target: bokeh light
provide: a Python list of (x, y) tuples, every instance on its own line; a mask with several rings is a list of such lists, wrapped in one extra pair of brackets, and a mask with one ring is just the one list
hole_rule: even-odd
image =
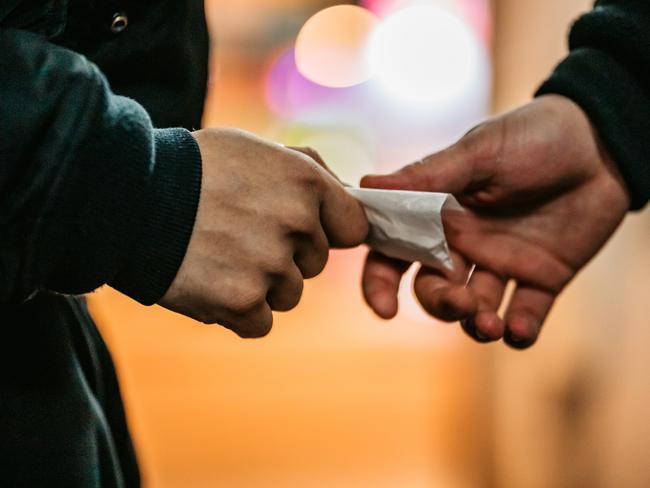
[(380, 18), (391, 14), (400, 9), (415, 6), (427, 5), (442, 8), (460, 17), (479, 36), (486, 48), (490, 45), (492, 32), (492, 27), (490, 11), (490, 4), (489, 0), (362, 0), (359, 4), (372, 12)]
[(374, 162), (376, 157), (369, 148), (368, 141), (364, 135), (356, 131), (354, 127), (336, 126), (323, 126), (294, 123), (275, 129), (274, 139), (278, 140), (287, 146), (304, 147), (309, 147), (317, 151), (330, 168), (344, 183), (357, 185), (362, 176), (371, 173), (375, 170)]
[[(391, 14), (400, 9), (414, 6), (425, 5), (432, 5), (454, 11), (458, 9), (460, 0), (362, 0), (360, 4), (375, 14), (381, 17)], [(476, 0), (468, 0), (472, 2)]]
[(441, 106), (452, 105), (464, 97), (476, 80), (481, 78), (482, 48), (477, 38), (458, 16), (445, 9), (433, 5), (423, 4), (401, 9), (383, 19), (370, 37), (367, 54), (367, 66), (386, 92), (399, 99), (416, 103)]
[(360, 5), (361, 5), (377, 15), (382, 16), (390, 13), (403, 4), (405, 0), (361, 0)]
[(361, 96), (362, 88), (358, 86), (335, 88), (321, 85), (305, 77), (298, 69), (295, 58), (295, 52), (293, 48), (283, 49), (275, 58), (267, 71), (265, 86), (265, 97), (268, 105), (276, 115), (286, 118), (295, 118), (317, 107), (324, 107), (330, 113), (333, 107), (338, 107), (344, 99), (346, 104)]
[(458, 6), (460, 15), (464, 18), (472, 29), (481, 39), (486, 48), (491, 44), (492, 36), (492, 25), (490, 13), (490, 6), (488, 0), (458, 0)]
[(297, 67), (304, 76), (321, 85), (332, 87), (345, 87), (361, 83), (367, 80), (370, 74), (363, 60), (367, 40), (376, 23), (376, 17), (369, 11), (361, 7), (350, 5), (340, 5), (322, 10), (309, 19), (304, 25), (297, 37), (295, 52)]

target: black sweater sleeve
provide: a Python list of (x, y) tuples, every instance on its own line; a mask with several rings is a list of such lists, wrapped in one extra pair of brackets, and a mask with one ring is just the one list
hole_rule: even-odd
[(599, 0), (592, 11), (583, 16), (573, 25), (569, 40), (570, 54), (559, 65), (538, 91), (537, 95), (553, 93), (562, 95), (572, 99), (583, 108), (592, 121), (605, 145), (617, 163), (631, 193), (631, 209), (636, 210), (642, 208), (650, 198), (650, 2), (646, 0)]
[(0, 302), (21, 301), (41, 290), (80, 295), (108, 282), (144, 304), (156, 303), (170, 285), (183, 258), (192, 229), (200, 192), (201, 172), (200, 152), (191, 134), (184, 129), (154, 129), (146, 111), (133, 100), (113, 94), (99, 69), (81, 55), (52, 44), (42, 36), (17, 29), (0, 29)]

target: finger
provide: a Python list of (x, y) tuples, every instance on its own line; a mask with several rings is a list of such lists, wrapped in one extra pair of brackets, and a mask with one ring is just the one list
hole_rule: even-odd
[(369, 226), (365, 212), (360, 202), (350, 195), (342, 184), (324, 170), (321, 170), (325, 184), (321, 204), (321, 221), (331, 247), (346, 248), (357, 246), (364, 242), (368, 234)]
[(343, 184), (327, 165), (320, 155), (313, 149), (309, 147), (290, 147), (290, 149), (305, 155), (318, 164), (318, 168), (325, 184), (321, 206), (321, 220), (329, 240), (329, 244), (333, 247), (354, 247), (364, 242), (368, 232), (368, 222), (364, 211), (360, 203), (346, 192)]
[(302, 274), (297, 265), (292, 264), (285, 273), (275, 275), (272, 279), (270, 288), (267, 294), (267, 301), (272, 310), (284, 312), (295, 308), (298, 304), (302, 295), (304, 285)]
[(429, 156), (388, 175), (368, 175), (361, 179), (361, 186), (371, 188), (398, 189), (418, 191), (441, 192), (460, 194), (483, 176), (475, 171), (475, 160), (479, 157), (478, 150), (480, 144), (476, 142), (468, 143), (468, 139), (476, 140), (476, 136), (468, 135), (452, 146), (438, 153)]
[(520, 282), (531, 283), (536, 287), (557, 293), (564, 288), (570, 279), (575, 273), (570, 267), (543, 248), (538, 246), (532, 246), (527, 242), (513, 236), (489, 229), (480, 229), (477, 224), (479, 220), (469, 212), (457, 214), (445, 221), (445, 230), (449, 243), (461, 253), (465, 255), (483, 269), (488, 269), (497, 275), (507, 276)]
[(362, 282), (363, 294), (366, 302), (379, 317), (386, 319), (391, 319), (397, 314), (398, 308), (398, 293), (401, 280), (403, 275), (411, 264), (397, 259), (387, 257), (375, 251), (370, 251), (367, 257), (362, 278)]
[(441, 320), (451, 322), (461, 320), (476, 313), (478, 305), (476, 298), (465, 286), (469, 271), (469, 267), (461, 256), (452, 252), (452, 258), (454, 262), (454, 272), (446, 273), (440, 270), (422, 267), (416, 276), (414, 284), (415, 295), (422, 306), (429, 314)]
[(498, 314), (498, 310), (503, 299), (507, 280), (487, 270), (478, 268), (472, 273), (467, 286), (468, 290), (477, 298), (477, 314), (468, 319), (462, 324), (465, 331), (472, 337), (481, 342), (489, 342), (499, 340), (503, 337), (504, 331), (504, 323)]
[(287, 147), (290, 149), (301, 153), (309, 157), (316, 162), (319, 166), (325, 170), (343, 186), (349, 187), (350, 185), (342, 181), (334, 171), (330, 168), (317, 151), (310, 147)]
[(318, 228), (315, 232), (310, 233), (309, 235), (301, 234), (295, 237), (296, 245), (296, 252), (294, 256), (294, 260), (300, 271), (305, 279), (313, 278), (322, 272), (327, 262), (329, 255), (329, 244), (326, 236), (322, 229)]
[(518, 285), (512, 296), (505, 315), (505, 340), (507, 344), (515, 348), (521, 349), (529, 347), (536, 342), (542, 326), (556, 298), (554, 294), (547, 291), (523, 285)]
[(227, 318), (220, 320), (220, 324), (236, 333), (240, 338), (260, 338), (268, 335), (272, 328), (273, 322), (273, 315), (270, 307), (265, 301), (245, 313), (239, 314), (229, 314)]
[(312, 159), (333, 176), (338, 179), (338, 178), (334, 173), (328, 166), (317, 151), (310, 147), (289, 147), (287, 148), (301, 153), (311, 158)]

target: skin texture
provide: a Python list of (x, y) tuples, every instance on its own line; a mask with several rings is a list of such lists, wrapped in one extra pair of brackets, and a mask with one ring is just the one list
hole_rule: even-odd
[(192, 133), (199, 144), (203, 163), (202, 190), (195, 224), (185, 257), (176, 277), (160, 304), (169, 309), (208, 324), (218, 323), (247, 338), (264, 336), (271, 330), (273, 319), (272, 310), (288, 311), (298, 304), (303, 288), (303, 280), (320, 274), (326, 263), (330, 247), (352, 247), (364, 242), (369, 228), (361, 205), (346, 193), (342, 185), (313, 159), (317, 154), (309, 149), (293, 150), (280, 145), (267, 142), (243, 131), (228, 129), (207, 129)]
[[(503, 339), (514, 348), (526, 348), (534, 343), (557, 296), (576, 274), (601, 248), (619, 226), (629, 207), (629, 195), (615, 165), (601, 144), (587, 116), (575, 103), (561, 96), (549, 95), (538, 99), (514, 111), (487, 121), (474, 129), (453, 146), (389, 175), (364, 177), (362, 187), (452, 192), (467, 209), (464, 214), (454, 213), (443, 216), (455, 266), (453, 274), (421, 267), (414, 281), (415, 294), (426, 311), (444, 321), (460, 321), (468, 334), (482, 343)], [(363, 279), (364, 297), (373, 310), (382, 318), (391, 318), (397, 313), (397, 292), (400, 280), (409, 265), (372, 252), (368, 256)], [(497, 314), (508, 280), (515, 280), (516, 288), (502, 318)], [(467, 282), (473, 264), (477, 267)]]

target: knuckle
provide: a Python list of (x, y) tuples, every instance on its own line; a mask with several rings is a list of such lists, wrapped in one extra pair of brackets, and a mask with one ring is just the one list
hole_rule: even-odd
[(298, 289), (294, 290), (289, 293), (285, 292), (282, 297), (275, 302), (272, 308), (273, 310), (281, 312), (287, 312), (297, 307), (300, 302), (302, 294), (302, 286)]
[(476, 160), (494, 160), (498, 158), (502, 150), (503, 142), (503, 132), (505, 129), (504, 120), (497, 119), (492, 121), (481, 124), (477, 126), (469, 132), (457, 143), (462, 152), (472, 155)]
[(252, 311), (257, 309), (265, 303), (265, 299), (266, 293), (259, 289), (251, 290), (249, 293), (241, 297), (237, 307), (237, 311), (241, 313), (248, 313)]
[(226, 307), (232, 313), (239, 315), (248, 313), (258, 308), (265, 303), (267, 291), (267, 288), (262, 284), (261, 280), (249, 280), (243, 280), (237, 285), (230, 287), (227, 297), (225, 301)]
[(288, 233), (312, 234), (320, 226), (315, 206), (312, 207), (304, 203), (293, 205), (290, 212), (285, 213), (283, 217), (283, 225)]
[(285, 312), (293, 309), (299, 304), (304, 288), (304, 283), (300, 274), (296, 271), (283, 277), (282, 281), (277, 286), (269, 291), (269, 303), (273, 310)]
[(273, 318), (271, 314), (267, 314), (269, 315), (262, 318), (249, 319), (245, 325), (246, 326), (241, 327), (237, 333), (241, 337), (247, 339), (253, 339), (265, 337), (271, 332), (273, 324)]
[(292, 266), (294, 265), (292, 253), (288, 246), (278, 246), (277, 250), (269, 250), (261, 260), (260, 265), (260, 269), (270, 277), (283, 276), (289, 273)]
[(305, 278), (312, 278), (319, 275), (325, 268), (329, 259), (329, 248), (325, 247), (314, 252), (313, 264), (311, 268), (309, 269)]
[(299, 246), (297, 252), (295, 253), (293, 261), (298, 266), (303, 278), (308, 279), (312, 278), (320, 274), (327, 264), (329, 257), (329, 244), (324, 232), (320, 231), (313, 234), (311, 240), (305, 244)]
[(192, 318), (203, 324), (208, 325), (213, 325), (219, 323), (219, 318), (215, 314), (208, 311), (199, 311), (194, 314)]
[(297, 148), (297, 150), (314, 160), (318, 162), (321, 158), (319, 154), (316, 150), (311, 147), (307, 146)]
[(315, 161), (310, 157), (300, 154), (298, 159), (296, 159), (293, 171), (297, 184), (309, 192), (321, 193), (323, 184), (323, 178), (319, 172)]
[(242, 339), (252, 339), (264, 337), (269, 334), (272, 328), (272, 317), (269, 319), (261, 319), (255, 320), (252, 318), (244, 316), (240, 318), (222, 324), (229, 329)]
[(304, 283), (302, 279), (298, 278), (291, 281), (289, 292), (287, 293), (288, 299), (288, 310), (295, 308), (299, 303), (301, 299), (303, 293), (304, 287)]
[(418, 160), (403, 167), (400, 172), (408, 176), (415, 177), (420, 177), (422, 173), (425, 168), (426, 160)]
[(272, 328), (272, 324), (260, 324), (255, 325), (242, 327), (233, 331), (241, 338), (246, 339), (254, 339), (261, 338), (267, 336), (271, 332)]

